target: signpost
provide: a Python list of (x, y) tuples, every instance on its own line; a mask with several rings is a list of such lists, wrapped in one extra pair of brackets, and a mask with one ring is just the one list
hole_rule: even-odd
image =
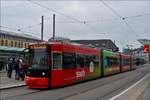
[(146, 53), (150, 53), (150, 45), (144, 45), (144, 52)]
[(150, 64), (150, 45), (144, 45), (144, 52), (147, 53), (148, 53), (149, 61)]

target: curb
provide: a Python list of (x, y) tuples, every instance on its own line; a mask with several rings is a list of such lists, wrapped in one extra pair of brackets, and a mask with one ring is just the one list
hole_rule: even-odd
[(2, 90), (14, 88), (26, 86), (26, 84), (20, 84), (18, 85), (14, 85), (8, 86), (0, 87), (0, 90)]

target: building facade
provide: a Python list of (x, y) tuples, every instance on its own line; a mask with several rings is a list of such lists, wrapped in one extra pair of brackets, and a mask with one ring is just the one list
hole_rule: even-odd
[(144, 47), (142, 45), (140, 48), (132, 49), (132, 50), (128, 48), (124, 49), (123, 52), (123, 53), (128, 54), (130, 54), (135, 55), (133, 56), (139, 59), (143, 59), (146, 63), (149, 61), (149, 57), (148, 53), (145, 53), (144, 51)]
[(9, 58), (12, 57), (20, 56), (22, 54), (26, 47), (27, 49), (30, 43), (40, 42), (41, 40), (37, 38), (30, 35), (16, 33), (2, 30), (0, 30), (0, 61), (5, 61)]
[(31, 43), (32, 43), (40, 41), (41, 40), (37, 38), (30, 35), (23, 34), (19, 34), (11, 32), (0, 30), (0, 46), (17, 47), (15, 48), (27, 48), (30, 42)]

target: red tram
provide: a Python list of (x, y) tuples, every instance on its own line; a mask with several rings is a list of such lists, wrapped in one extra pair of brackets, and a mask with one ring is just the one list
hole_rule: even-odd
[(52, 88), (61, 87), (79, 82), (92, 79), (101, 77), (106, 75), (110, 75), (121, 72), (128, 71), (131, 69), (135, 69), (135, 65), (134, 68), (131, 68), (133, 64), (132, 61), (132, 56), (128, 55), (118, 54), (120, 53), (115, 53), (108, 51), (104, 50), (100, 50), (96, 48), (93, 48), (87, 47), (83, 45), (67, 44), (59, 42), (42, 42), (44, 43), (39, 43), (33, 44), (29, 46), (29, 68), (27, 78), (26, 76), (25, 81), (26, 83), (29, 88)]
[(28, 75), (25, 80), (27, 85), (31, 88), (46, 88), (50, 87), (53, 88), (63, 86), (90, 79), (100, 77), (100, 67), (99, 63), (100, 53), (98, 49), (89, 48), (81, 46), (75, 45), (66, 44), (60, 43), (39, 43), (41, 44), (36, 44), (30, 45), (29, 49), (30, 55), (30, 65), (28, 73)]

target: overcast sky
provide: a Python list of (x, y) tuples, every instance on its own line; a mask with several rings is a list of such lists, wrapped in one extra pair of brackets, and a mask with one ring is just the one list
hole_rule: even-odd
[[(138, 43), (137, 39), (150, 39), (150, 1), (147, 0), (143, 1), (136, 0), (130, 1), (93, 1), (36, 1), (38, 0), (32, 1), (8, 1), (3, 0), (1, 3), (1, 25), (1, 29), (6, 30), (17, 32), (21, 34), (22, 33), (16, 30), (20, 29), (26, 33), (40, 38), (40, 29), (41, 17), (43, 14), (44, 18), (44, 39), (46, 40), (52, 37), (52, 16), (55, 12), (56, 16), (56, 36), (66, 37), (72, 39), (112, 39), (120, 49), (121, 49), (127, 45), (134, 45), (133, 49), (134, 48), (140, 47), (140, 43)], [(121, 18), (125, 18), (124, 20)], [(26, 32), (31, 32), (27, 33)]]

